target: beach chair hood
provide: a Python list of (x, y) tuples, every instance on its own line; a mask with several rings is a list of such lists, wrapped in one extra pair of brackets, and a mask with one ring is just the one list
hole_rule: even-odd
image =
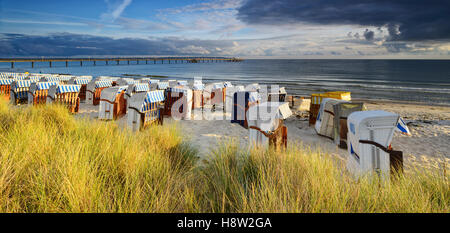
[[(71, 79), (73, 80), (73, 84), (84, 85), (88, 84), (91, 80), (87, 78), (73, 78), (75, 79)], [(70, 80), (69, 82), (71, 82)]]
[(247, 91), (251, 91), (251, 92), (255, 91), (259, 91), (260, 87), (258, 83), (252, 83), (254, 84), (250, 84), (245, 87), (246, 92)]
[(146, 92), (150, 91), (150, 88), (148, 83), (139, 83), (135, 84), (132, 84), (127, 88), (125, 98), (127, 99), (131, 97), (134, 93), (142, 92)]
[(11, 89), (16, 90), (18, 88), (28, 88), (30, 87), (32, 82), (30, 81), (32, 80), (16, 80), (11, 83)]
[(324, 136), (328, 137), (333, 139), (334, 134), (333, 133), (334, 117), (335, 115), (333, 106), (336, 104), (345, 102), (347, 101), (337, 99), (329, 98), (324, 98), (321, 104), (315, 124), (315, 129), (318, 134)]
[(100, 99), (109, 100), (107, 101), (113, 102), (115, 101), (117, 96), (123, 91), (126, 91), (127, 87), (128, 86), (118, 86), (116, 87), (109, 87), (105, 89), (101, 92), (101, 96)]
[(30, 86), (30, 91), (32, 91), (32, 87), (35, 86), (36, 89), (34, 90), (48, 90), (51, 86), (55, 86), (59, 85), (59, 82), (54, 81), (52, 82), (37, 82), (36, 85), (34, 85)]
[(95, 81), (94, 88), (95, 86), (95, 89), (99, 88), (108, 87), (112, 87), (112, 82), (114, 81), (110, 80), (98, 80), (100, 81)]
[(202, 82), (202, 80), (194, 80), (192, 85), (192, 89), (195, 90), (204, 90), (205, 86)]
[(168, 80), (169, 87), (173, 87), (178, 86), (178, 81), (176, 80)]
[(151, 103), (155, 103), (162, 102), (165, 100), (164, 91), (162, 90), (158, 90), (154, 91), (151, 91), (147, 92), (137, 93), (130, 98), (129, 108), (133, 108), (138, 110), (141, 114), (144, 110), (144, 108), (146, 104)]
[(160, 82), (160, 80), (150, 79), (149, 78), (148, 83), (153, 84), (151, 83), (156, 83)]
[(138, 84), (139, 82), (139, 80), (132, 79), (128, 78), (122, 78), (117, 80), (117, 85), (122, 86), (127, 85)]
[(0, 80), (0, 85), (10, 85), (14, 80), (15, 79), (7, 78), (3, 78), (1, 79)]
[(290, 108), (288, 103), (276, 102), (266, 102), (256, 105), (250, 106), (247, 112), (248, 126), (255, 126), (266, 132), (272, 131), (278, 128), (278, 124), (280, 119), (284, 120), (292, 115)]
[(70, 93), (73, 92), (79, 92), (81, 86), (79, 85), (72, 84), (68, 84), (66, 85), (51, 85), (48, 90), (48, 96), (54, 99), (56, 96), (56, 94)]
[(158, 82), (157, 85), (157, 89), (164, 90), (168, 88), (169, 87), (169, 83), (167, 82)]
[(360, 102), (340, 102), (342, 103), (337, 103), (333, 105), (334, 114), (334, 122), (333, 131), (335, 144), (340, 145), (341, 141), (346, 143), (342, 146), (346, 148), (347, 132), (348, 132), (347, 123), (347, 119), (350, 114), (357, 111), (363, 111), (364, 109), (364, 103)]

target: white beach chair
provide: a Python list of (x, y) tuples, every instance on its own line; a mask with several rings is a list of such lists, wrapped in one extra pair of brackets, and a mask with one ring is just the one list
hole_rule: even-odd
[(338, 103), (346, 102), (347, 101), (337, 99), (329, 98), (325, 98), (322, 100), (315, 124), (315, 129), (316, 131), (319, 135), (327, 137), (331, 139), (334, 139), (334, 134), (333, 130), (334, 122), (334, 112), (333, 105), (337, 104)]
[(391, 153), (390, 145), (400, 116), (397, 114), (384, 111), (358, 111), (350, 114), (347, 120), (347, 124), (349, 131), (347, 135), (348, 151), (347, 168), (350, 173), (357, 177), (367, 174), (372, 175), (376, 174), (383, 179), (389, 178), (389, 174), (401, 166), (402, 160), (402, 155), (398, 153)]
[(67, 107), (70, 112), (73, 113), (77, 113), (79, 109), (80, 100), (78, 96), (79, 95), (80, 85), (68, 84), (62, 84), (58, 85), (53, 85), (49, 87), (46, 103), (52, 103), (61, 104)]
[(249, 132), (249, 141), (252, 146), (267, 148), (270, 146), (274, 146), (276, 148), (286, 148), (287, 144), (287, 128), (282, 121), (292, 115), (292, 113), (289, 107), (288, 103), (280, 102), (265, 102), (257, 105), (250, 106), (247, 112), (247, 117)]
[(124, 94), (128, 86), (118, 86), (114, 87), (105, 88), (101, 93), (98, 118), (102, 120), (114, 120), (121, 116), (126, 114), (126, 108), (127, 104), (124, 98)]
[(32, 83), (30, 86), (28, 93), (28, 104), (35, 105), (41, 104), (45, 104), (47, 99), (48, 93), (48, 91), (51, 86), (55, 86), (59, 85), (59, 82), (38, 82), (36, 83)]
[(100, 101), (100, 98), (102, 90), (109, 87), (113, 86), (113, 81), (111, 80), (92, 80), (87, 84), (86, 91), (86, 101), (87, 103), (91, 103), (94, 105), (98, 105)]

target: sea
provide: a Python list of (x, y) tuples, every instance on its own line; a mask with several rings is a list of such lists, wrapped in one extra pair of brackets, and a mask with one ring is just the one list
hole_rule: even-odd
[(8, 71), (38, 73), (50, 73), (101, 76), (125, 76), (135, 78), (141, 78), (145, 76), (155, 76), (155, 79), (184, 79), (189, 80), (201, 76), (204, 83), (219, 81), (230, 81), (235, 84), (244, 84), (257, 83), (267, 85), (278, 85), (286, 88), (288, 94), (303, 96), (328, 91), (350, 91), (353, 98), (394, 100), (426, 103), (432, 105), (450, 105), (450, 60), (358, 60), (286, 59), (247, 59), (241, 62), (180, 63), (168, 62), (154, 64), (153, 61), (136, 63), (136, 61), (131, 61), (129, 66), (124, 60), (118, 65), (114, 62), (109, 62), (109, 65), (97, 61), (95, 67), (93, 62), (84, 62), (82, 67), (79, 62), (69, 62), (69, 66), (65, 67), (65, 62), (53, 62), (50, 69), (48, 62), (37, 62), (32, 69), (30, 63), (16, 63), (14, 69), (10, 69), (10, 63), (0, 63), (0, 71)]

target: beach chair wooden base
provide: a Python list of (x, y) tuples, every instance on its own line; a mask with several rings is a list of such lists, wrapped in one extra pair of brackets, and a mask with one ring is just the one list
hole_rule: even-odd
[(320, 104), (312, 104), (311, 102), (309, 113), (309, 125), (314, 125), (316, 121), (318, 113), (320, 109)]
[(24, 104), (28, 103), (28, 93), (29, 87), (25, 87), (27, 88), (17, 88), (17, 90), (16, 91), (12, 90), (11, 93), (13, 96), (14, 94), (13, 104), (17, 105), (20, 104)]
[(78, 96), (78, 92), (68, 92), (66, 93), (56, 94), (55, 98), (53, 100), (53, 98), (49, 96), (54, 102), (54, 103), (59, 104), (66, 106), (70, 113), (76, 113), (80, 110), (79, 109), (80, 100)]
[(238, 115), (241, 116), (243, 115), (244, 116), (244, 120), (239, 119), (237, 120), (232, 120), (231, 123), (237, 123), (239, 124), (246, 129), (248, 129), (248, 125), (247, 112), (250, 107), (254, 105), (256, 105), (260, 102), (249, 102), (247, 107), (244, 108), (243, 106), (236, 104), (234, 104), (235, 111), (235, 115), (233, 119), (236, 119)]
[(348, 130), (347, 123), (347, 119), (345, 118), (346, 119), (341, 118), (339, 121), (340, 126), (339, 128), (339, 132), (340, 138), (339, 147), (343, 149), (347, 149), (347, 140), (346, 142)]
[(86, 99), (87, 84), (82, 84), (80, 88), (79, 96), (80, 100), (81, 101), (85, 101)]
[(0, 85), (0, 95), (7, 100), (10, 100), (11, 85)]
[[(104, 99), (100, 99), (99, 102), (102, 101), (106, 102), (112, 105), (113, 105), (113, 120), (115, 120), (122, 116), (126, 114), (127, 103), (124, 97), (125, 94), (123, 90), (121, 93), (117, 95), (115, 101), (113, 102), (109, 101), (111, 100)], [(110, 110), (105, 110), (105, 112), (110, 112)]]
[[(162, 112), (163, 114), (164, 109), (159, 107), (159, 103), (148, 103), (143, 109), (145, 110), (141, 112), (137, 109), (133, 107), (129, 107), (140, 114), (140, 118), (139, 116), (140, 124), (140, 130), (142, 130), (146, 128), (151, 125), (155, 124), (159, 125), (163, 125), (163, 122), (164, 118)], [(132, 121), (133, 125), (137, 123), (136, 121)]]
[(158, 103), (150, 103), (149, 105), (148, 103), (149, 110), (148, 110), (143, 113), (141, 113), (141, 117), (142, 127), (140, 128), (144, 129), (149, 126), (153, 124), (163, 125), (163, 116), (160, 111), (164, 109), (158, 108)]
[(287, 147), (287, 128), (281, 121), (279, 126), (275, 131), (268, 133), (263, 131), (259, 128), (255, 126), (251, 126), (248, 128), (257, 130), (269, 139), (269, 147), (271, 147), (278, 150), (279, 149), (286, 149)]
[(201, 108), (203, 109), (204, 105), (204, 100), (203, 91), (199, 90), (193, 90), (193, 100), (192, 109), (196, 109)]
[(46, 104), (46, 102), (48, 94), (48, 90), (37, 90), (33, 93), (29, 92), (33, 97), (33, 105), (39, 105)]
[(391, 179), (396, 179), (398, 175), (404, 174), (403, 173), (403, 153), (402, 151), (398, 151), (390, 150), (389, 153), (390, 159), (389, 157), (390, 163), (390, 171)]
[(94, 92), (87, 90), (93, 95), (92, 104), (95, 106), (99, 105), (100, 101), (101, 94), (102, 90), (108, 88), (106, 87), (102, 87), (100, 88), (96, 88)]
[(126, 114), (127, 105), (127, 101), (124, 97), (125, 93), (122, 91), (118, 96), (117, 94), (116, 100), (114, 104), (114, 119), (116, 119)]
[[(183, 98), (184, 94), (185, 93), (180, 92), (176, 94), (173, 96), (171, 91), (167, 91), (166, 102), (165, 100), (164, 109), (164, 115), (171, 116), (172, 108), (175, 102), (176, 102), (182, 98)], [(179, 111), (179, 112), (183, 112), (183, 105), (181, 105)]]

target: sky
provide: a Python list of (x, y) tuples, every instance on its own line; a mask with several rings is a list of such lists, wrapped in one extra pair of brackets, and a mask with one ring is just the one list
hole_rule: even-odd
[(166, 56), (228, 56), (248, 58), (390, 58), (450, 59), (450, 0), (209, 0), (205, 1), (191, 0), (79, 0), (75, 1), (47, 0), (0, 0), (0, 57), (17, 56), (138, 55)]

